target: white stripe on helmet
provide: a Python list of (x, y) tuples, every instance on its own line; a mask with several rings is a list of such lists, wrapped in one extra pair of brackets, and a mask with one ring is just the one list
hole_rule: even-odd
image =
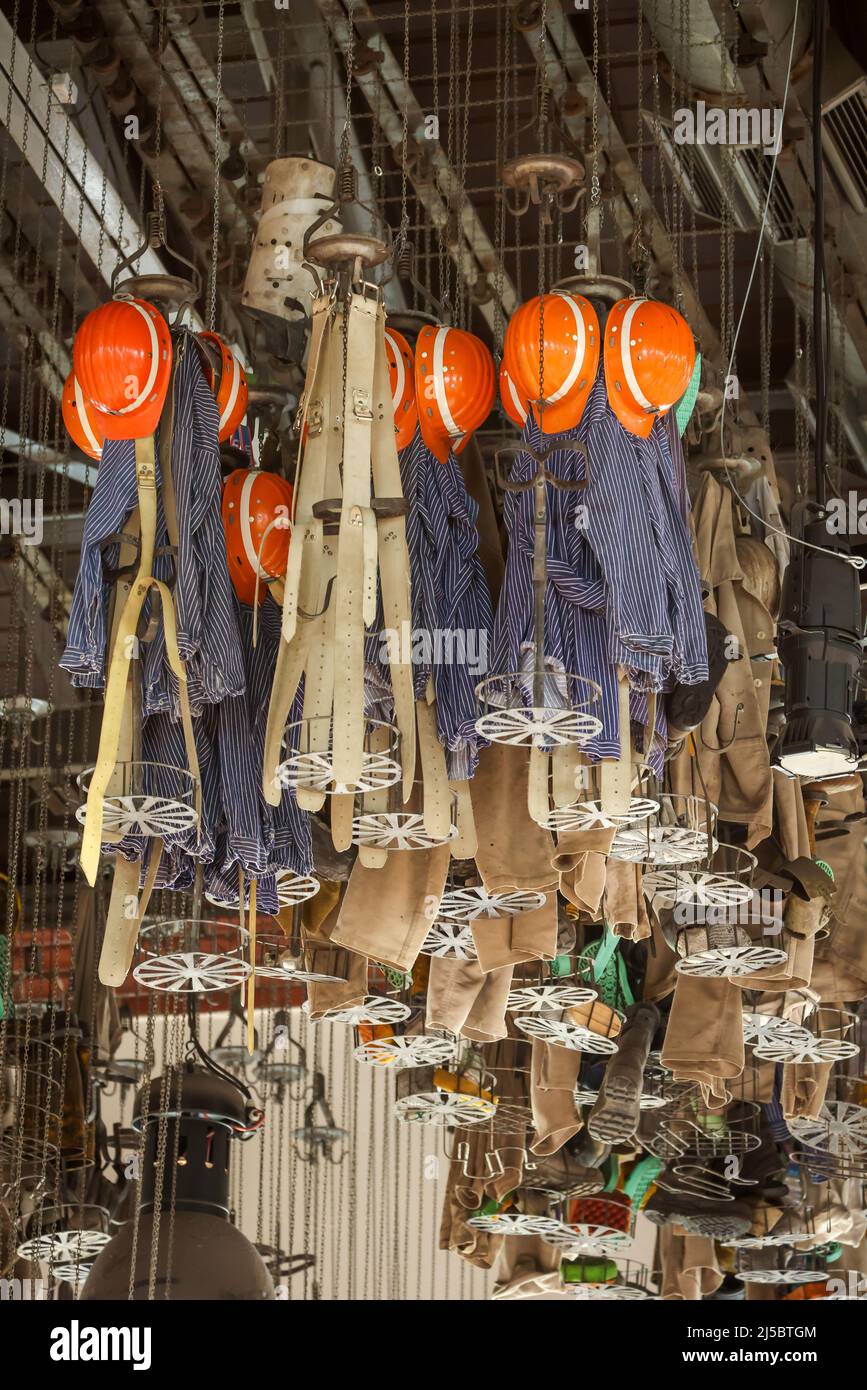
[(75, 401), (79, 419), (84, 433), (90, 445), (100, 455), (102, 446), (94, 433), (87, 413), (88, 403), (83, 395), (77, 378), (73, 376), (73, 382)]
[(387, 342), (391, 347), (396, 367), (396, 384), (392, 394), (392, 402), (394, 410), (397, 411), (403, 394), (406, 378), (406, 371), (403, 357), (393, 336), (386, 330), (384, 335)]
[(241, 382), (241, 367), (233, 352), (229, 349), (228, 356), (231, 362), (233, 375), (229, 396), (221, 414), (219, 422), (219, 428), (221, 431), (230, 418), (238, 398)]
[(106, 413), (117, 415), (124, 415), (136, 409), (149, 398), (155, 385), (160, 358), (159, 344), (155, 325), (151, 316), (144, 307), (134, 300), (128, 302), (141, 316), (146, 322), (150, 336), (151, 356), (150, 372), (144, 387), (133, 401), (117, 410), (110, 410)]
[(446, 396), (443, 379), (445, 337), (450, 330), (445, 326), (437, 328), (433, 348), (433, 365), (432, 369), (436, 402), (447, 432), (450, 436), (461, 436), (461, 431), (452, 417)]
[(586, 333), (583, 317), (579, 306), (573, 296), (568, 292), (554, 290), (555, 294), (567, 303), (574, 317), (577, 334), (574, 359), (565, 380), (557, 390), (545, 399), (549, 405), (560, 400), (571, 391), (578, 379), (584, 365), (586, 349)]
[(646, 298), (636, 298), (626, 311), (621, 327), (620, 352), (622, 367), (627, 384), (635, 399), (642, 408), (655, 413), (659, 408), (647, 399), (642, 391), (636, 378), (631, 359), (630, 344), (631, 324), (635, 314), (640, 306), (648, 302)]

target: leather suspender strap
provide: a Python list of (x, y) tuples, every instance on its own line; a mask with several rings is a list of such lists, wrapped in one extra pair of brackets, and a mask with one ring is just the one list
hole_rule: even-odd
[(609, 815), (620, 815), (628, 813), (631, 800), (632, 766), (629, 697), (629, 681), (625, 670), (621, 668), (618, 673), (619, 720), (621, 752), (617, 760), (604, 760), (600, 766), (600, 798), (602, 811)]
[(343, 488), (338, 540), (338, 559), (336, 589), (335, 644), (341, 658), (335, 669), (332, 757), (335, 781), (351, 787), (361, 779), (364, 755), (364, 637), (365, 615), (375, 608), (375, 579), (371, 596), (371, 576), (375, 576), (375, 520), (370, 507), (373, 382), (378, 307), (375, 300), (362, 293), (351, 294), (345, 328), (345, 384), (343, 412)]
[[(198, 828), (197, 835), (201, 835), (201, 781), (185, 669), (177, 644), (175, 619), (171, 595), (164, 585), (159, 585), (169, 663), (178, 681), (178, 698), (189, 771), (195, 780), (194, 801)], [(169, 540), (178, 558), (180, 541), (172, 462), (175, 382), (179, 362), (177, 357), (173, 364), (172, 377), (161, 417), (159, 450), (161, 495)]]
[[(328, 753), (334, 682), (334, 608), (330, 604), (325, 612), (312, 621), (305, 674), (303, 718), (310, 721), (304, 748), (311, 752)], [(315, 812), (321, 808), (326, 798), (326, 791), (299, 787), (297, 794), (298, 805), (304, 810)]]
[(331, 795), (330, 802), (332, 841), (336, 850), (340, 852), (349, 849), (352, 843), (352, 824), (355, 799), (354, 793), (336, 793)]
[[(396, 634), (397, 640), (389, 643), (389, 661), (394, 702), (394, 719), (400, 733), (403, 798), (405, 802), (410, 796), (415, 775), (416, 743), (415, 708), (411, 654), (405, 650), (404, 634), (410, 632), (412, 625), (409, 558), (406, 540), (406, 523), (403, 515), (377, 517), (379, 564), (384, 625), (387, 632)], [(394, 429), (394, 416), (384, 336), (385, 318), (381, 308), (378, 316), (374, 379), (374, 419), (372, 445), (372, 466), (374, 490), (377, 498), (399, 499), (403, 496)]]
[(423, 817), (425, 832), (434, 838), (443, 840), (447, 838), (451, 823), (451, 795), (449, 787), (445, 754), (437, 734), (435, 704), (418, 700), (416, 710), (420, 754), (424, 784)]
[[(390, 788), (377, 788), (365, 791), (362, 801), (363, 814), (378, 814), (387, 813), (389, 809)], [(384, 867), (387, 859), (388, 851), (380, 846), (360, 844), (358, 848), (358, 859), (366, 868), (375, 869)], [(390, 744), (390, 732), (388, 728), (377, 726), (372, 729), (370, 737), (370, 749), (372, 753), (387, 752)]]
[[(115, 578), (112, 617), (109, 636), (109, 651), (113, 648), (117, 629), (123, 609), (135, 578), (140, 530), (139, 512), (137, 505), (128, 519), (120, 543), (118, 565)], [(131, 666), (129, 679), (124, 692), (124, 705), (118, 745), (117, 761), (127, 763), (140, 760), (139, 738), (140, 724), (135, 707), (138, 682), (135, 678), (136, 667)], [(123, 794), (122, 777), (118, 777), (118, 768), (116, 763), (106, 794)], [(104, 832), (104, 842), (116, 842), (123, 838), (122, 832)]]
[(331, 428), (329, 393), (329, 351), (332, 335), (332, 301), (323, 295), (314, 306), (305, 390), (300, 413), (298, 455), (293, 496), (293, 519), (296, 529), (295, 535), (301, 535), (304, 544), (290, 543), (284, 592), (282, 630), (284, 641), (291, 641), (297, 629), (302, 568), (309, 559), (307, 549), (315, 537), (321, 546), (321, 522), (314, 522), (312, 504), (321, 499), (329, 432)]
[(535, 746), (531, 746), (529, 762), (527, 806), (530, 817), (538, 824), (544, 824), (548, 818), (548, 785), (550, 758), (548, 752)]
[(152, 436), (135, 441), (135, 462), (141, 532), (141, 546), (138, 572), (122, 610), (112, 646), (105, 692), (104, 709), (96, 764), (88, 792), (80, 862), (88, 884), (94, 885), (98, 868), (103, 822), (103, 800), (115, 767), (124, 717), (125, 695), (130, 673), (130, 661), (135, 649), (137, 624), (151, 584), (156, 528), (156, 483), (154, 441)]
[(141, 866), (139, 861), (130, 862), (121, 857), (116, 858), (113, 881), (97, 975), (102, 984), (118, 988), (124, 983), (131, 965), (138, 933), (149, 904), (162, 857), (163, 841), (156, 837), (151, 844), (150, 857), (143, 887), (139, 896), (139, 886)]
[(467, 780), (451, 782), (451, 788), (457, 802), (457, 835), (450, 843), (452, 857), (456, 859), (474, 858), (478, 847), (478, 840), (473, 811), (469, 785)]
[(281, 759), (281, 748), (288, 715), (307, 663), (309, 646), (314, 637), (310, 619), (299, 621), (299, 607), (307, 614), (319, 614), (325, 599), (322, 582), (324, 537), (322, 520), (313, 517), (313, 504), (324, 496), (329, 445), (332, 433), (329, 348), (333, 331), (333, 301), (321, 295), (314, 308), (311, 342), (300, 429), (299, 454), (293, 499), (295, 526), (289, 551), (284, 589), (281, 634), (268, 709), (263, 760), (263, 795), (271, 806), (279, 805), (283, 790), (275, 774)]

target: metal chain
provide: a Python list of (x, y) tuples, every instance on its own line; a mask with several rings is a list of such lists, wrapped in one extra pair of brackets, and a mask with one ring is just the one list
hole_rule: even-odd
[(209, 328), (212, 333), (216, 330), (217, 308), (217, 288), (220, 228), (221, 180), (220, 172), (222, 131), (223, 63), (225, 12), (225, 0), (219, 0), (217, 37), (216, 86), (214, 113), (214, 167), (211, 257), (209, 295)]
[(154, 152), (152, 166), (154, 171), (153, 188), (154, 211), (156, 215), (160, 236), (164, 241), (166, 236), (164, 195), (160, 175), (160, 165), (162, 145), (162, 114), (164, 78), (164, 68), (162, 57), (167, 42), (167, 0), (160, 0), (157, 30), (157, 80), (154, 143)]
[(410, 7), (409, 0), (404, 0), (403, 29), (403, 83), (404, 97), (402, 114), (401, 162), (400, 219), (400, 234), (402, 243), (407, 239), (409, 224), (407, 200), (408, 196), (408, 133), (409, 117), (408, 113), (410, 94)]
[[(466, 184), (468, 163), (468, 138), (472, 69), (474, 28), (474, 0), (469, 0), (465, 55), (466, 67), (464, 93), (462, 139), (459, 170), (458, 214), (458, 235), (461, 235), (462, 218), (467, 202)], [(465, 277), (459, 274), (456, 268), (456, 279), (459, 298), (459, 321), (464, 328), (468, 327), (469, 312), (467, 308), (467, 283)]]
[[(162, 1070), (160, 1081), (158, 1128), (154, 1177), (154, 1187), (148, 1289), (148, 1301), (154, 1301), (158, 1271), (159, 1241), (162, 1211), (162, 1198), (165, 1181), (166, 1153), (167, 1149), (169, 1098), (171, 1075), (168, 1060), (168, 1039), (170, 1023), (170, 1015), (164, 1015), (163, 1027)], [(169, 1007), (175, 1002), (170, 1000)]]
[[(539, 308), (539, 408), (541, 416), (541, 428), (544, 429), (544, 328), (545, 306), (545, 225), (541, 215), (538, 220), (538, 244), (537, 289)], [(541, 0), (539, 20), (540, 26), (540, 54), (539, 73), (542, 93), (547, 85), (547, 0)], [(537, 663), (542, 657), (537, 651), (536, 656)], [(543, 104), (540, 99), (540, 111)]]
[(601, 189), (599, 173), (599, 102), (600, 98), (599, 87), (599, 31), (598, 4), (594, 3), (592, 7), (592, 65), (593, 87), (591, 106), (591, 151), (590, 205), (596, 209), (601, 203)]
[[(180, 1152), (180, 1124), (176, 1123), (174, 1129), (174, 1140), (171, 1159), (171, 1182), (169, 1202), (169, 1225), (168, 1232), (164, 1297), (167, 1301), (171, 1297), (178, 1171)], [(173, 1065), (176, 1082), (176, 1093), (173, 1108), (178, 1115), (182, 1112), (184, 1075), (183, 1060), (183, 1048), (186, 1032), (186, 1019), (182, 1013), (175, 1021)]]

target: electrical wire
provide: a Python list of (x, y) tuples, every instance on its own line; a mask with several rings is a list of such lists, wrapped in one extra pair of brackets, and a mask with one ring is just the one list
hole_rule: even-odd
[(815, 0), (814, 13), (815, 34), (812, 79), (812, 143), (814, 182), (814, 214), (813, 315), (815, 403), (814, 455), (816, 500), (821, 507), (825, 506), (826, 494), (824, 460), (827, 435), (827, 350), (829, 345), (825, 336), (830, 328), (824, 292), (827, 283), (824, 253), (824, 165), (822, 149), (821, 108), (821, 92), (825, 45), (825, 20), (826, 0)]
[[(728, 483), (732, 491), (746, 512), (761, 523), (767, 533), (783, 536), (791, 543), (829, 555), (841, 560), (858, 570), (863, 569), (867, 563), (864, 557), (844, 554), (839, 551), (816, 545), (771, 524), (759, 513), (751, 508), (739, 490), (726, 459), (724, 430), (727, 397), (724, 393), (720, 417), (720, 449)], [(782, 145), (782, 128), (775, 148), (754, 256), (732, 344), (725, 380), (730, 381), (739, 338), (764, 242), (764, 237), (776, 174), (777, 163)], [(784, 118), (789, 92), (800, 0), (795, 0), (791, 37), (781, 111), (781, 122)], [(817, 400), (817, 426), (819, 404)]]

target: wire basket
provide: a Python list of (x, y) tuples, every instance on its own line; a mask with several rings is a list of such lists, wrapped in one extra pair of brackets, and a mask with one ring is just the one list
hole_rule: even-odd
[(333, 767), (333, 729), (331, 716), (315, 716), (287, 725), (282, 744), (287, 755), (276, 770), (276, 780), (283, 787), (319, 792), (327, 795), (381, 791), (397, 783), (402, 775), (399, 752), (400, 735), (396, 726), (374, 719), (364, 719), (362, 771), (357, 783), (346, 784), (335, 781)]
[(610, 850), (611, 857), (651, 868), (687, 864), (709, 859), (717, 850), (718, 842), (714, 837), (717, 808), (702, 797), (665, 793), (658, 796), (659, 809), (637, 825), (623, 827), (616, 832)]
[(457, 797), (450, 792), (447, 805), (426, 813), (424, 782), (417, 779), (413, 784), (408, 799), (404, 800), (401, 782), (396, 782), (380, 791), (363, 794), (356, 798), (356, 811), (352, 821), (352, 842), (357, 845), (391, 851), (403, 851), (433, 848), (458, 837)]
[(546, 669), (540, 672), (511, 672), (490, 676), (475, 687), (480, 712), (475, 722), (476, 732), (491, 742), (547, 749), (562, 745), (581, 745), (602, 732), (602, 721), (598, 713), (601, 691), (595, 682), (577, 674)]
[[(196, 827), (199, 817), (194, 805), (197, 785), (196, 778), (185, 769), (158, 762), (117, 762), (102, 804), (103, 817), (102, 837), (103, 843), (116, 843), (128, 836), (151, 838), (158, 837), (171, 843), (174, 837), (183, 836)], [(82, 793), (86, 798), (96, 767), (89, 767), (79, 774), (77, 781)], [(86, 817), (86, 803), (76, 808), (76, 820), (83, 825)]]
[(249, 933), (236, 922), (205, 919), (175, 919), (145, 924), (139, 933), (138, 948), (141, 959), (132, 972), (135, 980), (150, 990), (175, 994), (194, 994), (233, 990), (245, 982), (253, 968), (249, 960)]

